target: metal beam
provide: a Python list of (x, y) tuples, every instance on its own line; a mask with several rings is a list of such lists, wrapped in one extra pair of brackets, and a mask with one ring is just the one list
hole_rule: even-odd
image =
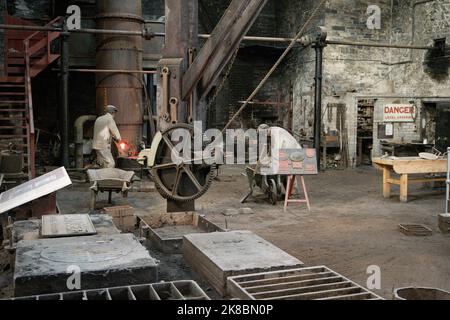
[[(402, 49), (425, 50), (435, 50), (436, 48), (432, 46), (421, 46), (385, 43), (367, 42), (344, 41), (336, 40), (328, 40), (327, 45), (359, 46), (366, 47), (374, 47), (385, 48)], [(82, 29), (78, 30), (69, 30), (68, 33), (95, 34), (105, 34), (138, 36), (139, 35), (147, 38), (156, 37), (166, 37), (165, 33), (152, 32), (147, 29), (140, 31), (112, 30), (90, 29)], [(12, 25), (0, 24), (0, 30), (19, 30), (36, 31), (59, 32), (63, 32), (63, 29), (55, 27), (54, 28), (35, 26)], [(292, 38), (272, 37), (244, 36), (241, 41), (258, 42), (290, 43), (293, 39)], [(199, 34), (198, 39), (210, 39), (212, 35), (206, 34)], [(299, 43), (305, 45), (305, 39), (304, 38), (296, 40)]]
[(233, 53), (237, 48), (245, 35), (253, 24), (268, 0), (233, 0), (211, 35), (202, 48), (191, 66), (186, 73), (183, 79), (182, 94), (182, 99), (185, 101), (201, 81), (200, 94), (204, 97), (231, 58)]

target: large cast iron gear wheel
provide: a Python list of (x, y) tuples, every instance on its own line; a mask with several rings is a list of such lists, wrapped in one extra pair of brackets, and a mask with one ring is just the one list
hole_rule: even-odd
[[(194, 161), (183, 161), (177, 164), (172, 158), (172, 150), (178, 145), (172, 141), (172, 135), (176, 130), (181, 129), (187, 130), (190, 133), (192, 149), (194, 145), (194, 133), (196, 129), (193, 126), (185, 124), (177, 124), (169, 128), (162, 132), (162, 140), (157, 149), (155, 163), (152, 169), (152, 174), (156, 188), (163, 198), (173, 200), (179, 202), (186, 202), (196, 200), (205, 194), (211, 186), (214, 176), (215, 165), (206, 164), (203, 160), (203, 164), (195, 164)], [(195, 160), (193, 149), (191, 156)], [(198, 134), (203, 135), (200, 131)]]

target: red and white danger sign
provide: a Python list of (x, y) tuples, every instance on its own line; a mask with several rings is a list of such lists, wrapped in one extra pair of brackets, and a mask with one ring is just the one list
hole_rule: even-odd
[(383, 122), (414, 122), (416, 117), (416, 107), (411, 104), (391, 104), (385, 106), (383, 112)]

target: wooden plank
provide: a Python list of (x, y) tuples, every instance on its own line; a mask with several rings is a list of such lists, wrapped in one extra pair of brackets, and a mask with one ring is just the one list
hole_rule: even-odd
[(202, 96), (207, 95), (207, 91), (223, 70), (232, 57), (232, 53), (235, 51), (239, 44), (250, 28), (267, 2), (267, 0), (233, 0), (223, 16), (200, 51), (193, 63), (188, 70), (183, 78), (182, 93), (182, 100), (186, 100), (205, 75), (209, 78), (204, 80), (210, 83), (203, 82), (204, 86)]
[(219, 22), (212, 32), (210, 37), (199, 52), (193, 63), (189, 68), (183, 78), (182, 93), (182, 99), (186, 100), (188, 96), (192, 93), (195, 87), (201, 79), (208, 64), (211, 60), (213, 56), (223, 44), (223, 40), (229, 30), (239, 15), (245, 8), (249, 4), (250, 0), (233, 0), (227, 9)]
[(206, 66), (203, 76), (198, 87), (200, 92), (202, 93), (200, 98), (204, 98), (211, 90), (214, 87), (222, 72), (231, 60), (241, 41), (251, 27), (268, 0), (252, 0), (242, 13), (238, 20), (228, 29), (221, 48)]
[(399, 174), (414, 174), (437, 173), (447, 173), (447, 160), (443, 159), (444, 160), (431, 160), (409, 161), (399, 161), (395, 162), (394, 167), (394, 171)]
[(398, 174), (412, 174), (435, 173), (447, 173), (447, 159), (430, 160), (426, 160), (418, 157), (404, 157), (402, 158), (392, 159), (388, 159), (374, 158), (373, 160), (374, 166), (378, 167), (384, 167), (388, 166), (393, 167), (393, 170)]

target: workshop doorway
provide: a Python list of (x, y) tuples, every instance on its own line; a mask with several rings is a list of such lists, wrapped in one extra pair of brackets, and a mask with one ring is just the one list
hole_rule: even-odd
[(450, 102), (440, 102), (438, 103), (424, 103), (424, 111), (422, 119), (422, 138), (427, 140), (430, 143), (434, 144), (436, 149), (441, 153), (445, 153), (450, 146)]
[(368, 165), (372, 165), (372, 160), (374, 129), (374, 118), (375, 100), (358, 100), (357, 132), (357, 160), (356, 162), (357, 166)]

